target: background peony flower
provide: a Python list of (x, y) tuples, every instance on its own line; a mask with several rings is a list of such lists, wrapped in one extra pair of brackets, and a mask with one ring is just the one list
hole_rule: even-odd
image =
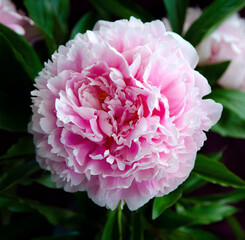
[(0, 0), (0, 23), (8, 27), (17, 33), (21, 35), (32, 35), (32, 34), (25, 31), (26, 28), (29, 28), (30, 31), (35, 29), (31, 28), (30, 27), (34, 25), (34, 22), (29, 18), (25, 16), (24, 15), (22, 12), (17, 12), (15, 5), (9, 0)]
[[(200, 59), (200, 65), (205, 65), (212, 64), (224, 61), (230, 60), (231, 62), (228, 68), (219, 80), (218, 83), (225, 88), (232, 88), (241, 90), (245, 91), (245, 28), (245, 20), (241, 18), (238, 14), (235, 14), (222, 23), (222, 25), (217, 29), (209, 36), (197, 47), (197, 51), (199, 55)], [(199, 8), (188, 8), (186, 20), (184, 26), (184, 33), (188, 30), (191, 24), (200, 16), (202, 12)]]
[(88, 31), (84, 34), (79, 34), (64, 46), (60, 46), (57, 52), (53, 54), (52, 61), (48, 61), (37, 79), (35, 85), (37, 89), (32, 92), (33, 98), (33, 117), (28, 129), (34, 136), (38, 161), (43, 168), (51, 171), (53, 180), (57, 182), (57, 187), (61, 187), (70, 192), (87, 190), (89, 196), (97, 204), (114, 210), (121, 200), (126, 202), (130, 210), (135, 210), (143, 205), (153, 197), (164, 195), (177, 188), (189, 175), (193, 167), (196, 155), (206, 138), (205, 132), (220, 118), (222, 106), (209, 99), (202, 100), (202, 97), (210, 92), (210, 87), (204, 77), (194, 70), (198, 60), (198, 56), (194, 48), (177, 34), (166, 31), (163, 23), (159, 20), (144, 24), (139, 20), (131, 17), (129, 21), (121, 20), (114, 22), (99, 21), (95, 26), (93, 31)]

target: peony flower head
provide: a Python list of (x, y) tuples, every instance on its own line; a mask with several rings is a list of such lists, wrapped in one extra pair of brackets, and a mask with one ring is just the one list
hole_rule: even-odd
[[(229, 60), (231, 63), (226, 71), (219, 80), (217, 83), (225, 88), (232, 88), (241, 90), (245, 91), (245, 64), (244, 60), (245, 56), (245, 19), (241, 18), (238, 14), (235, 14), (229, 18), (221, 24), (221, 26), (205, 39), (201, 43), (197, 48), (198, 53), (200, 58), (200, 65), (206, 65), (213, 64)], [(202, 11), (198, 8), (189, 8), (187, 12), (186, 20), (184, 26), (184, 33), (188, 30), (191, 24), (201, 15)]]
[(15, 5), (9, 0), (0, 0), (0, 23), (6, 26), (11, 29), (17, 33), (21, 35), (25, 35), (26, 33), (25, 29), (28, 28), (30, 28), (31, 25), (34, 25), (34, 22), (29, 18), (23, 15), (23, 13), (19, 12), (17, 12)]
[(176, 189), (189, 175), (194, 165), (196, 154), (206, 139), (205, 132), (220, 118), (222, 106), (209, 99), (202, 100), (202, 97), (210, 92), (210, 87), (204, 77), (194, 70), (198, 60), (198, 56), (194, 48), (177, 34), (166, 31), (163, 23), (159, 20), (144, 24), (139, 20), (132, 17), (128, 20), (120, 20), (115, 22), (99, 21), (95, 26), (93, 31), (88, 31), (84, 34), (77, 34), (74, 40), (70, 40), (65, 46), (60, 46), (57, 52), (53, 54), (52, 59), (46, 63), (45, 67), (36, 79), (35, 89), (32, 93), (33, 98), (33, 117), (28, 129), (34, 136), (38, 161), (42, 168), (51, 171), (53, 180), (57, 182), (57, 187), (61, 187), (70, 192), (87, 190), (88, 196), (97, 204), (114, 210), (120, 201), (125, 201), (130, 210), (136, 210), (154, 197), (164, 195)]

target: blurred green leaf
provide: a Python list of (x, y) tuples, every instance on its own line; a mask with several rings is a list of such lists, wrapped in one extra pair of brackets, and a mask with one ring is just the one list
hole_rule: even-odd
[(50, 2), (53, 8), (54, 12), (57, 17), (59, 21), (59, 23), (64, 32), (67, 32), (68, 25), (67, 27), (69, 14), (70, 7), (69, 0), (51, 0)]
[(141, 20), (141, 21), (145, 22), (149, 22), (155, 20), (155, 19), (150, 13), (148, 10), (141, 6), (141, 4), (137, 4), (137, 3), (131, 0), (117, 0), (127, 8), (131, 9), (134, 13), (138, 15)]
[(241, 119), (238, 115), (224, 108), (223, 110), (221, 119), (210, 129), (215, 132), (216, 132), (225, 137), (242, 138), (244, 139), (245, 137), (245, 120)]
[(222, 104), (224, 108), (230, 111), (238, 116), (242, 119), (245, 120), (245, 93), (241, 91), (233, 89), (216, 89), (212, 91), (212, 93), (208, 96), (210, 97), (216, 101)]
[(5, 26), (1, 24), (0, 25), (0, 31), (6, 38), (9, 42), (11, 46), (14, 51), (16, 57), (19, 61), (22, 66), (28, 74), (33, 81), (34, 81), (34, 79), (42, 68), (42, 65), (39, 59), (32, 46), (21, 36)]
[(36, 161), (30, 161), (23, 164), (20, 164), (14, 167), (13, 167), (8, 171), (3, 174), (2, 175), (0, 178), (0, 192), (6, 191), (8, 189), (14, 185), (19, 183), (22, 180), (26, 178), (36, 172), (40, 169)]
[(232, 204), (236, 203), (245, 199), (245, 190), (243, 189), (236, 189), (236, 190), (226, 193), (215, 194), (205, 195), (204, 196), (188, 197), (182, 198), (181, 201), (190, 203), (199, 204), (209, 204), (213, 203), (220, 204)]
[(225, 165), (220, 162), (217, 161), (200, 154), (198, 154), (196, 159), (195, 166), (193, 171), (199, 176), (204, 179), (213, 183), (219, 184), (223, 186), (229, 186), (237, 188), (245, 188), (245, 181), (240, 178), (226, 168)]
[(184, 216), (186, 216), (193, 219), (193, 223), (191, 223), (195, 225), (204, 224), (208, 224), (220, 221), (227, 217), (231, 216), (232, 215), (237, 212), (236, 208), (232, 206), (224, 205), (213, 203), (215, 204), (203, 205), (197, 205), (193, 207), (184, 208), (184, 207), (179, 204), (177, 204), (177, 208), (176, 209), (178, 213)]
[(166, 210), (165, 210), (164, 214), (160, 215), (154, 222), (154, 226), (161, 228), (164, 226), (164, 228), (169, 230), (170, 231), (177, 229), (181, 227), (193, 225), (194, 219), (188, 216), (184, 216), (176, 212), (169, 208)]
[(215, 126), (213, 126), (212, 130), (216, 132), (217, 132), (223, 136), (235, 137), (240, 138), (245, 138), (245, 93), (241, 91), (233, 89), (215, 89), (209, 96), (209, 97), (222, 104), (224, 109), (221, 118)]
[[(183, 186), (183, 193), (187, 194), (188, 193), (192, 192), (197, 189), (207, 184), (208, 182), (199, 177), (196, 173), (192, 172), (191, 173), (190, 175), (184, 183)], [(222, 150), (221, 152), (206, 153), (205, 155), (209, 158), (212, 158), (214, 160), (221, 161), (223, 154)]]
[(12, 46), (6, 37), (0, 32), (0, 57), (1, 73), (4, 78), (1, 82), (0, 99), (0, 128), (5, 130), (12, 131), (26, 132), (27, 128), (27, 123), (29, 122), (31, 113), (30, 104), (30, 90), (32, 86), (31, 80), (29, 76), (23, 67), (22, 63), (20, 63), (20, 59), (16, 53)]
[(11, 196), (6, 196), (2, 194), (0, 196), (0, 209), (4, 209), (5, 208), (11, 211), (12, 212), (32, 212), (33, 210), (27, 205), (20, 201), (19, 200), (18, 198)]
[(0, 209), (4, 208), (8, 209), (13, 212), (32, 212), (33, 215), (37, 213), (41, 215), (51, 224), (55, 226), (59, 225), (65, 227), (70, 230), (75, 232), (79, 230), (79, 231), (84, 232), (88, 230), (93, 230), (98, 231), (98, 227), (95, 224), (96, 220), (92, 221), (88, 220), (83, 214), (84, 213), (80, 214), (71, 210), (42, 203), (40, 202), (24, 198), (21, 198), (17, 196), (9, 196), (6, 194), (1, 194), (0, 199)]
[(131, 217), (130, 232), (131, 232), (130, 236), (130, 240), (144, 240), (144, 230), (140, 212), (132, 211), (131, 213)]
[(69, 11), (70, 7), (69, 0), (50, 0), (53, 10), (53, 17), (54, 21), (53, 28), (53, 34), (57, 45), (64, 44), (64, 43), (67, 39), (68, 29), (68, 21)]
[(76, 212), (66, 209), (49, 205), (41, 203), (42, 202), (35, 201), (28, 199), (17, 197), (11, 197), (2, 195), (0, 199), (0, 203), (2, 207), (6, 207), (10, 210), (17, 211), (24, 209), (34, 210), (46, 218), (48, 222), (54, 225), (58, 225), (61, 224), (65, 226), (70, 227), (73, 223), (72, 221), (75, 217), (77, 222), (78, 221), (77, 217), (79, 216)]
[(214, 152), (206, 153), (205, 155), (208, 157), (213, 159), (214, 160), (221, 161), (222, 163), (223, 159), (222, 156), (223, 158), (223, 153), (224, 149), (223, 149), (219, 152)]
[(182, 196), (182, 187), (178, 187), (177, 189), (170, 193), (161, 197), (157, 197), (154, 199), (152, 213), (152, 218), (153, 220), (160, 216), (164, 211), (165, 210), (170, 207), (174, 204), (175, 204), (178, 199)]
[(235, 235), (236, 239), (237, 240), (244, 240), (245, 238), (245, 234), (243, 229), (241, 225), (238, 221), (234, 216), (231, 216), (227, 218), (227, 220), (233, 231)]
[(50, 54), (54, 52), (57, 48), (53, 34), (54, 23), (53, 14), (53, 9), (50, 0), (34, 0), (36, 1), (30, 0), (24, 0), (25, 7), (26, 7), (28, 11), (30, 16), (33, 20), (41, 32), (45, 40)]
[(31, 17), (34, 21), (37, 26), (40, 30), (45, 40), (50, 54), (54, 52), (57, 48), (57, 45), (63, 44), (66, 40), (68, 31), (68, 23), (69, 9), (70, 3), (69, 5), (69, 0), (25, 0), (24, 3)]
[(226, 62), (222, 62), (210, 65), (203, 66), (199, 66), (197, 67), (197, 71), (205, 77), (208, 81), (211, 86), (214, 86), (219, 79), (221, 77), (228, 67), (230, 63), (230, 61), (224, 61)]
[(204, 10), (202, 14), (191, 26), (187, 32), (185, 36), (186, 40), (190, 42), (194, 47), (196, 46), (216, 29), (222, 24), (222, 22), (236, 12), (237, 12), (245, 6), (245, 1), (243, 0), (216, 0)]
[(132, 16), (142, 20), (143, 22), (150, 21), (154, 20), (154, 18), (150, 15), (148, 11), (141, 7), (141, 6), (130, 0), (90, 0), (90, 2), (95, 8), (101, 17), (99, 19), (110, 20), (114, 17), (128, 19)]
[(89, 1), (93, 6), (100, 17), (101, 20), (110, 20), (111, 16), (111, 13), (106, 10), (108, 9), (104, 9), (103, 7), (100, 6), (103, 5), (103, 1), (100, 2), (99, 0), (89, 0)]
[(137, 17), (135, 18), (140, 18), (140, 16), (131, 9), (126, 7), (118, 1), (116, 0), (90, 0), (91, 4), (94, 6), (104, 19), (108, 19), (111, 14), (118, 17), (128, 19), (132, 16)]
[(34, 180), (38, 183), (44, 186), (49, 188), (53, 188), (56, 189), (56, 183), (51, 180), (51, 174), (49, 173), (44, 173), (42, 176)]
[(210, 232), (200, 229), (196, 228), (182, 228), (181, 231), (184, 232), (191, 234), (193, 238), (193, 240), (219, 240), (219, 237)]
[(0, 155), (0, 159), (17, 158), (21, 157), (26, 156), (34, 155), (35, 153), (35, 148), (33, 142), (32, 136), (30, 135), (23, 137), (18, 140), (18, 142), (10, 147), (5, 155), (1, 156)]
[(30, 200), (22, 200), (27, 203), (31, 208), (36, 210), (48, 220), (51, 224), (56, 225), (63, 224), (67, 226), (68, 225), (69, 227), (69, 220), (77, 216), (77, 213), (74, 212), (69, 210), (57, 207), (47, 205)]
[(183, 188), (183, 192), (185, 193), (189, 193), (205, 185), (206, 183), (207, 185), (207, 181), (204, 180), (199, 177), (199, 176), (192, 172), (191, 174), (185, 182), (184, 181)]
[(172, 240), (194, 240), (192, 236), (193, 235), (187, 232), (185, 232), (181, 230), (175, 230), (171, 232), (166, 231), (162, 230), (162, 235), (161, 239)]
[(172, 30), (173, 31), (181, 35), (182, 34), (183, 24), (184, 26), (186, 12), (189, 2), (189, 0), (163, 0), (164, 3), (167, 11), (167, 15), (168, 19), (170, 22)]
[(117, 209), (113, 211), (109, 211), (108, 217), (106, 222), (102, 236), (102, 240), (111, 240), (118, 239), (118, 235), (115, 239), (113, 235), (113, 231), (116, 221), (117, 213)]
[(89, 12), (88, 12), (81, 18), (80, 19), (76, 24), (72, 30), (70, 37), (71, 39), (74, 38), (77, 33), (84, 33), (88, 30), (92, 30), (92, 29), (94, 25), (98, 19), (95, 13), (91, 11)]

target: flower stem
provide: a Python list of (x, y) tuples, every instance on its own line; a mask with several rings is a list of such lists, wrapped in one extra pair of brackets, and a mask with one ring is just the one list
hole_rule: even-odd
[(118, 210), (118, 224), (119, 236), (119, 240), (123, 240), (122, 229), (122, 209), (119, 205)]

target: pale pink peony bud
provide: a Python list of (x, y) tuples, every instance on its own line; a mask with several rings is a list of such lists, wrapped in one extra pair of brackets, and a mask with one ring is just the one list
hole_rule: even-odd
[[(225, 88), (232, 88), (241, 90), (245, 92), (245, 25), (245, 19), (241, 18), (238, 14), (235, 14), (222, 23), (220, 27), (218, 28), (210, 35), (197, 46), (197, 51), (200, 58), (200, 65), (208, 65), (230, 60), (231, 62), (228, 68), (219, 80), (218, 83)], [(188, 30), (191, 24), (201, 15), (202, 11), (198, 8), (189, 8), (187, 12), (186, 20), (184, 26), (184, 33)], [(169, 23), (166, 24), (169, 26)]]
[(27, 40), (32, 41), (34, 37), (40, 36), (39, 32), (38, 31), (34, 25), (34, 22), (29, 18), (25, 16), (23, 12), (19, 11), (17, 11), (15, 5), (9, 0), (0, 0), (0, 23), (6, 26), (14, 31), (19, 34), (24, 36)]

